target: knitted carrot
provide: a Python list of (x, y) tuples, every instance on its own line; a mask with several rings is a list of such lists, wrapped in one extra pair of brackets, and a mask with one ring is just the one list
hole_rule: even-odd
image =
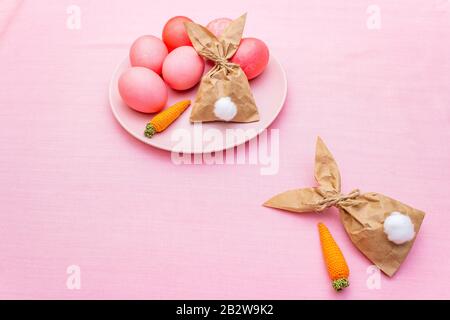
[(342, 289), (349, 286), (349, 280), (348, 282), (349, 273), (349, 269), (346, 262), (344, 257), (340, 249), (333, 238), (327, 227), (323, 223), (319, 223), (318, 226), (322, 250), (324, 258), (328, 271), (330, 277), (332, 281), (332, 287), (337, 291), (343, 290)]
[(162, 132), (168, 127), (188, 108), (191, 103), (191, 100), (185, 100), (177, 103), (164, 110), (156, 115), (146, 126), (144, 133), (146, 137), (151, 138), (156, 133)]

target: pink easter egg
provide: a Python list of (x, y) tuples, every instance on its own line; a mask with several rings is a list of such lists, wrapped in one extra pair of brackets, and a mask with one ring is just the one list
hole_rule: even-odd
[(169, 51), (171, 51), (181, 46), (188, 46), (192, 45), (184, 24), (186, 22), (193, 22), (190, 18), (183, 16), (177, 16), (170, 19), (164, 26), (162, 34), (162, 38), (167, 47)]
[(169, 54), (164, 61), (162, 73), (164, 79), (169, 87), (176, 90), (186, 90), (191, 88), (199, 82), (203, 74), (205, 64), (204, 59), (199, 56), (193, 47), (189, 46), (183, 46), (175, 49), (171, 52)]
[(131, 67), (124, 72), (120, 77), (118, 82), (119, 92), (124, 102), (132, 109), (145, 113), (149, 113), (160, 112), (166, 104), (168, 97), (168, 90), (163, 80), (153, 71), (147, 68), (141, 67)]
[(234, 56), (232, 57), (231, 62), (239, 64), (249, 80), (253, 79), (260, 75), (265, 69), (268, 63), (269, 59), (269, 52), (268, 48), (264, 42), (258, 39), (254, 38), (245, 38), (242, 39), (238, 49)]
[(218, 18), (209, 22), (206, 28), (213, 34), (218, 38), (222, 35), (223, 32), (226, 28), (230, 24), (232, 20), (228, 18)]
[(137, 67), (145, 67), (152, 70), (157, 73), (161, 74), (163, 62), (167, 55), (168, 51), (166, 46), (163, 41), (151, 35), (138, 37), (132, 45), (129, 53), (131, 65)]

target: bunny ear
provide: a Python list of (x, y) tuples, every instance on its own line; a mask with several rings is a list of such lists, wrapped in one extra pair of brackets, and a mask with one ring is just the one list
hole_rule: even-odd
[(225, 59), (230, 59), (238, 49), (240, 42), (242, 38), (243, 32), (245, 26), (247, 13), (231, 22), (224, 31), (220, 37), (219, 40), (225, 50), (224, 55)]
[(321, 138), (318, 136), (316, 145), (315, 168), (315, 178), (322, 188), (325, 188), (326, 190), (333, 191), (340, 193), (341, 189), (341, 182), (340, 173), (337, 165), (332, 155)]
[(267, 201), (263, 204), (264, 206), (294, 212), (318, 212), (324, 209), (324, 207), (321, 203), (324, 199), (320, 192), (317, 188), (305, 188), (299, 189), (291, 190), (281, 193), (273, 197)]
[(204, 27), (200, 25), (193, 22), (185, 22), (185, 27), (192, 44), (195, 49), (199, 54), (208, 59), (214, 60), (222, 56), (221, 51), (221, 47), (219, 42), (217, 38), (208, 30)]

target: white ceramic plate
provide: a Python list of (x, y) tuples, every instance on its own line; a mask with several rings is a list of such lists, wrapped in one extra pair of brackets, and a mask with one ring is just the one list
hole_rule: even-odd
[[(250, 81), (250, 85), (260, 114), (260, 121), (251, 123), (236, 123), (212, 122), (195, 125), (189, 122), (190, 106), (169, 128), (150, 139), (144, 136), (145, 126), (154, 115), (141, 113), (131, 109), (122, 101), (118, 89), (118, 80), (121, 74), (130, 66), (128, 57), (119, 65), (114, 73), (110, 83), (109, 96), (111, 108), (116, 119), (126, 131), (140, 141), (157, 148), (170, 151), (190, 153), (205, 153), (221, 151), (242, 144), (255, 137), (266, 129), (277, 117), (285, 102), (287, 91), (287, 80), (285, 72), (277, 60), (272, 55), (268, 65), (262, 75)], [(187, 91), (179, 92), (169, 89), (169, 95), (168, 106), (183, 99), (189, 99), (193, 101), (198, 87)], [(245, 134), (234, 134), (232, 139), (225, 139), (228, 129), (244, 129)]]

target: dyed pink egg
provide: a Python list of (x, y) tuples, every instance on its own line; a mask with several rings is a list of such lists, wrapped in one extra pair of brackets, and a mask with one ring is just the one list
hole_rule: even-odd
[(235, 63), (240, 65), (249, 80), (255, 78), (261, 74), (265, 69), (268, 63), (269, 59), (269, 52), (268, 48), (264, 42), (258, 39), (254, 38), (243, 38), (237, 51), (233, 57), (232, 56), (231, 62)]
[(193, 47), (189, 46), (183, 46), (173, 50), (166, 58), (164, 62), (162, 71), (163, 77), (169, 87), (176, 90), (186, 90), (191, 88), (199, 82), (203, 74), (205, 64), (204, 59), (199, 56)]
[(131, 108), (139, 112), (150, 113), (159, 112), (166, 104), (168, 97), (168, 90), (163, 80), (153, 71), (147, 68), (141, 67), (131, 67), (124, 72), (120, 77), (118, 82), (119, 92), (124, 102)]
[(222, 35), (223, 32), (228, 26), (231, 22), (232, 20), (228, 18), (219, 18), (209, 22), (206, 28), (218, 38)]
[(163, 62), (168, 53), (167, 48), (163, 42), (163, 41), (153, 36), (142, 36), (137, 39), (132, 45), (129, 53), (131, 65), (137, 67), (145, 67), (150, 69), (159, 74), (161, 74)]
[(163, 29), (162, 38), (167, 47), (169, 51), (171, 51), (176, 48), (182, 46), (188, 46), (192, 45), (184, 24), (186, 22), (192, 22), (192, 20), (186, 17), (182, 16), (177, 16), (170, 19), (165, 25)]

